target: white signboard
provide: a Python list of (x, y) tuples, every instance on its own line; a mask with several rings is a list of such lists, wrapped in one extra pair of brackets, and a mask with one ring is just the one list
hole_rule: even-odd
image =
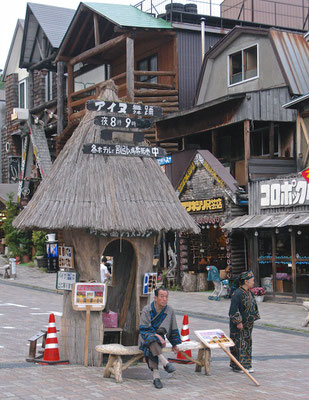
[(58, 271), (57, 273), (57, 277), (56, 286), (57, 290), (72, 290), (74, 282), (75, 283), (76, 283), (78, 276), (77, 272), (67, 271)]
[(296, 206), (300, 205), (309, 204), (309, 184), (302, 178), (295, 179), (273, 180), (266, 183), (266, 182), (260, 184), (260, 204), (261, 208), (285, 207), (290, 206)]

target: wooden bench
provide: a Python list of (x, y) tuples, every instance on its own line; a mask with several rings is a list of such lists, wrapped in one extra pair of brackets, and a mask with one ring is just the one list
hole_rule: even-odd
[[(44, 354), (45, 345), (46, 343), (47, 331), (43, 330), (45, 331), (41, 331), (36, 334), (29, 339), (27, 340), (30, 342), (29, 353), (29, 357), (25, 360), (28, 362), (34, 362), (42, 358)], [(42, 338), (42, 350), (39, 352), (42, 353), (38, 356), (36, 356), (37, 341)]]
[[(105, 345), (96, 345), (96, 351), (105, 354), (110, 354), (104, 372), (104, 378), (110, 378), (112, 373), (114, 375), (116, 382), (122, 382), (122, 372), (135, 362), (142, 358), (144, 355), (138, 346), (124, 346), (120, 344), (109, 344)], [(188, 342), (184, 342), (177, 346), (186, 359), (195, 363), (196, 364), (195, 371), (197, 372), (201, 372), (202, 368), (205, 368), (205, 375), (209, 375), (210, 371), (211, 353), (210, 349), (200, 342), (190, 341)], [(192, 358), (184, 352), (188, 350), (198, 350), (198, 355), (197, 359)], [(122, 356), (132, 356), (129, 360), (123, 364), (122, 360)], [(173, 351), (171, 347), (166, 347), (162, 349), (164, 353)]]

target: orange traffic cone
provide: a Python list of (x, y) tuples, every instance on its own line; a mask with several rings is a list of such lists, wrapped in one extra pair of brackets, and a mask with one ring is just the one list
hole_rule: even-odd
[[(189, 328), (188, 315), (184, 315), (183, 322), (183, 326), (181, 331), (181, 335), (180, 335), (182, 342), (185, 342), (190, 341), (189, 332)], [(186, 359), (184, 355), (180, 352), (178, 352), (177, 355), (176, 359), (168, 359), (171, 361), (179, 363), (189, 364), (193, 364), (193, 362)], [(185, 352), (188, 356), (192, 357), (192, 355), (191, 350), (186, 350)]]
[(68, 360), (62, 361), (60, 361), (58, 345), (56, 325), (55, 322), (55, 317), (53, 313), (51, 313), (49, 318), (49, 322), (46, 341), (44, 355), (43, 360), (39, 361), (40, 364), (45, 365), (62, 364), (66, 364), (70, 362)]

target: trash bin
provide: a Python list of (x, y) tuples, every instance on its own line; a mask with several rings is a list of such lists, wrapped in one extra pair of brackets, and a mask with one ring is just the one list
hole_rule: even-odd
[(10, 276), (14, 278), (16, 277), (16, 259), (14, 258), (9, 258), (10, 268)]

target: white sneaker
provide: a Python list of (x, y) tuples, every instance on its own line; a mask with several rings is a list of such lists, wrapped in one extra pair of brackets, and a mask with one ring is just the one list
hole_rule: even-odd
[[(254, 370), (252, 367), (248, 369), (246, 369), (247, 372), (252, 373), (254, 372)], [(238, 371), (241, 373), (244, 373), (244, 371), (242, 370)]]

